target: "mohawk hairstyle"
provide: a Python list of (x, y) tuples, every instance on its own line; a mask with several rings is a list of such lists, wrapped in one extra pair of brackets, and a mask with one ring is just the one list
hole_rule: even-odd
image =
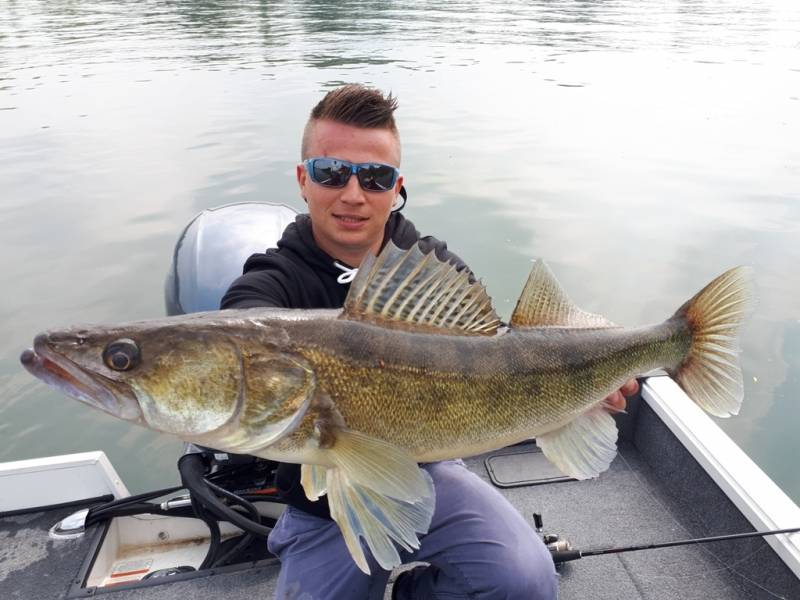
[(376, 129), (388, 129), (399, 139), (399, 135), (393, 115), (398, 106), (397, 99), (390, 93), (386, 96), (379, 90), (359, 84), (347, 84), (328, 92), (323, 98), (312, 110), (304, 131), (301, 150), (302, 158), (307, 158), (308, 139), (314, 122), (320, 120), (327, 120), (356, 127)]

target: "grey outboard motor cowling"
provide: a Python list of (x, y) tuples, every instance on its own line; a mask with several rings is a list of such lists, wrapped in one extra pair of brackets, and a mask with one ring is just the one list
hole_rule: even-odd
[(275, 246), (286, 226), (294, 221), (297, 212), (288, 206), (263, 202), (243, 202), (204, 210), (191, 221), (181, 234), (176, 244), (172, 262), (165, 284), (165, 301), (167, 314), (171, 316), (202, 311), (217, 310), (221, 299), (231, 282), (241, 274), (244, 263), (250, 255)]

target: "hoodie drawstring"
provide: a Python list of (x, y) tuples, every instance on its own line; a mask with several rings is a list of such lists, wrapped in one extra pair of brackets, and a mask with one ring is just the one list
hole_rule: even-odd
[(337, 261), (333, 261), (333, 265), (344, 272), (337, 277), (337, 282), (340, 284), (346, 284), (351, 283), (357, 274), (359, 268), (351, 268), (346, 266), (342, 264)]

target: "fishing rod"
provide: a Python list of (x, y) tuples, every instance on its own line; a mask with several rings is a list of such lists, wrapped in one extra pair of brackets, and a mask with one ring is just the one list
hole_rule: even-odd
[[(800, 532), (800, 527), (741, 533), (680, 540), (667, 542), (583, 550), (573, 549), (568, 541), (560, 539), (558, 535), (550, 534), (544, 535), (544, 541), (551, 553), (553, 560), (556, 565), (590, 556), (596, 556), (670, 547), (691, 545), (705, 543), (792, 533)], [(542, 519), (540, 514), (534, 514), (534, 519), (537, 531), (542, 532)]]

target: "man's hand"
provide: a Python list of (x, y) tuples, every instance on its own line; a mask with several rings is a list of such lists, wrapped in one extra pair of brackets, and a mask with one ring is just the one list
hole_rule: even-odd
[(606, 408), (611, 412), (623, 412), (626, 408), (626, 397), (636, 394), (639, 390), (639, 385), (637, 379), (632, 379), (627, 382), (618, 390), (608, 396), (604, 401)]

